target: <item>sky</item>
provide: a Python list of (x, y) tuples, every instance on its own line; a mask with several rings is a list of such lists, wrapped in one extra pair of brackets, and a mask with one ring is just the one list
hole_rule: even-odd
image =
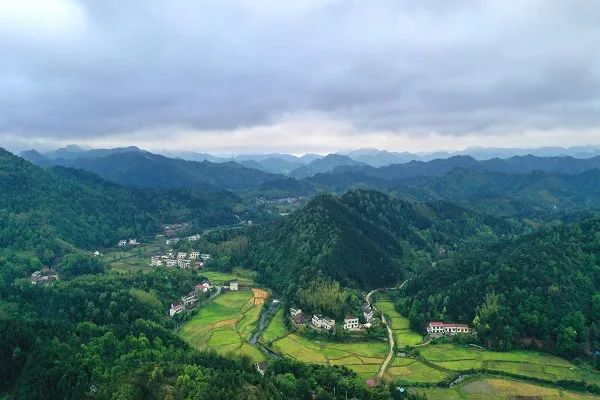
[(600, 2), (593, 0), (452, 0), (305, 0), (296, 2), (276, 0), (0, 0), (0, 146), (14, 150), (55, 148), (73, 143), (90, 147), (110, 147), (134, 145), (151, 150), (180, 150), (220, 153), (273, 152), (320, 153), (369, 147), (399, 151), (429, 151), (470, 147), (518, 147), (600, 145)]

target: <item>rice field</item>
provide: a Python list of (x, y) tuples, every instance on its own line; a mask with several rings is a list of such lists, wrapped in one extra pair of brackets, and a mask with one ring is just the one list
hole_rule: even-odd
[(423, 336), (420, 334), (410, 329), (409, 323), (408, 319), (396, 311), (392, 301), (385, 297), (382, 297), (373, 304), (379, 311), (383, 313), (390, 322), (391, 329), (393, 330), (396, 343), (398, 348), (402, 348), (406, 346), (413, 346), (422, 342)]
[(274, 342), (272, 347), (278, 352), (282, 354), (303, 362), (330, 365), (342, 365), (354, 371), (360, 376), (366, 379), (375, 377), (381, 365), (387, 354), (388, 348), (386, 342), (377, 342), (373, 341), (365, 342), (345, 342), (341, 343), (326, 341), (314, 341), (292, 333)]
[(260, 339), (264, 343), (271, 343), (283, 337), (287, 334), (287, 330), (284, 321), (284, 311), (281, 307), (275, 314), (267, 327), (263, 332)]
[(394, 358), (388, 367), (385, 377), (397, 383), (413, 384), (418, 383), (436, 383), (441, 381), (448, 377), (450, 374), (433, 368), (413, 358), (395, 356)]
[(213, 349), (219, 353), (226, 355), (230, 353), (247, 355), (256, 362), (265, 360), (263, 353), (255, 347), (250, 345), (248, 341), (255, 330), (262, 306), (263, 298), (258, 302), (255, 293), (262, 297), (263, 291), (249, 291), (244, 290), (227, 292), (218, 296), (210, 303), (202, 307), (196, 315), (181, 328), (178, 334), (185, 340), (195, 347), (201, 350)]
[(457, 371), (483, 368), (550, 380), (569, 380), (584, 381), (590, 383), (600, 383), (600, 374), (584, 366), (577, 366), (564, 359), (552, 355), (531, 351), (520, 351), (498, 352), (473, 348), (460, 347), (450, 344), (438, 344), (436, 345), (428, 345), (420, 348), (420, 355), (428, 361), (452, 371)]
[(250, 286), (254, 285), (255, 272), (241, 268), (234, 268), (232, 272), (230, 273), (209, 269), (204, 269), (200, 271), (200, 274), (205, 277), (213, 283), (217, 285), (221, 285), (226, 282), (233, 280), (237, 280), (240, 286), (250, 287)]
[(593, 400), (600, 399), (600, 397), (589, 394), (578, 393), (550, 387), (542, 386), (520, 381), (509, 379), (492, 377), (488, 378), (479, 378), (466, 381), (451, 388), (444, 388), (412, 389), (413, 392), (425, 394), (431, 399), (466, 400), (477, 400), (481, 399), (500, 400), (516, 399), (555, 400), (561, 399), (568, 400)]

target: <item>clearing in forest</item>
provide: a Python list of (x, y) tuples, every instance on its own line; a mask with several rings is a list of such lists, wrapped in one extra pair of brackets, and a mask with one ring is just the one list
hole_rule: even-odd
[(232, 353), (237, 355), (244, 354), (250, 356), (256, 362), (265, 360), (262, 352), (248, 343), (256, 327), (264, 299), (262, 290), (257, 291), (261, 297), (257, 299), (253, 296), (256, 291), (242, 290), (226, 292), (218, 296), (200, 309), (197, 314), (180, 329), (179, 335), (193, 346), (201, 350), (213, 349), (222, 355)]

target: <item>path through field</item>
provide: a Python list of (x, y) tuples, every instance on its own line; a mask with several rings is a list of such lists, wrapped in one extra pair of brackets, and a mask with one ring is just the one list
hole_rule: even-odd
[[(389, 324), (386, 322), (385, 315), (381, 312), (382, 321), (385, 325), (387, 329), (388, 333), (389, 351), (387, 356), (381, 366), (377, 376), (378, 381), (381, 381), (386, 370), (393, 356), (394, 350), (395, 341), (393, 332)], [(399, 287), (395, 288), (381, 288), (375, 289), (368, 293), (365, 298), (366, 302), (372, 306), (373, 310), (378, 311), (374, 305), (371, 301), (371, 297), (373, 293), (383, 290), (398, 289), (402, 289), (408, 280), (405, 280)]]

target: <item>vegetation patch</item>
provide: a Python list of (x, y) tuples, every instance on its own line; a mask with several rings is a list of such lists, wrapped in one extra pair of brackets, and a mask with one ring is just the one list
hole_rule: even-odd
[(406, 346), (413, 346), (422, 343), (423, 335), (420, 334), (410, 329), (410, 323), (408, 319), (400, 314), (395, 308), (394, 304), (388, 297), (381, 297), (374, 304), (377, 309), (385, 315), (394, 334), (395, 341), (398, 348), (402, 348)]
[(222, 354), (234, 353), (238, 355), (247, 355), (254, 361), (261, 361), (266, 358), (259, 350), (247, 343), (255, 329), (260, 313), (261, 305), (256, 304), (252, 291), (231, 291), (218, 296), (208, 304), (201, 308), (195, 316), (180, 329), (179, 335), (195, 347), (202, 350), (212, 349)]

